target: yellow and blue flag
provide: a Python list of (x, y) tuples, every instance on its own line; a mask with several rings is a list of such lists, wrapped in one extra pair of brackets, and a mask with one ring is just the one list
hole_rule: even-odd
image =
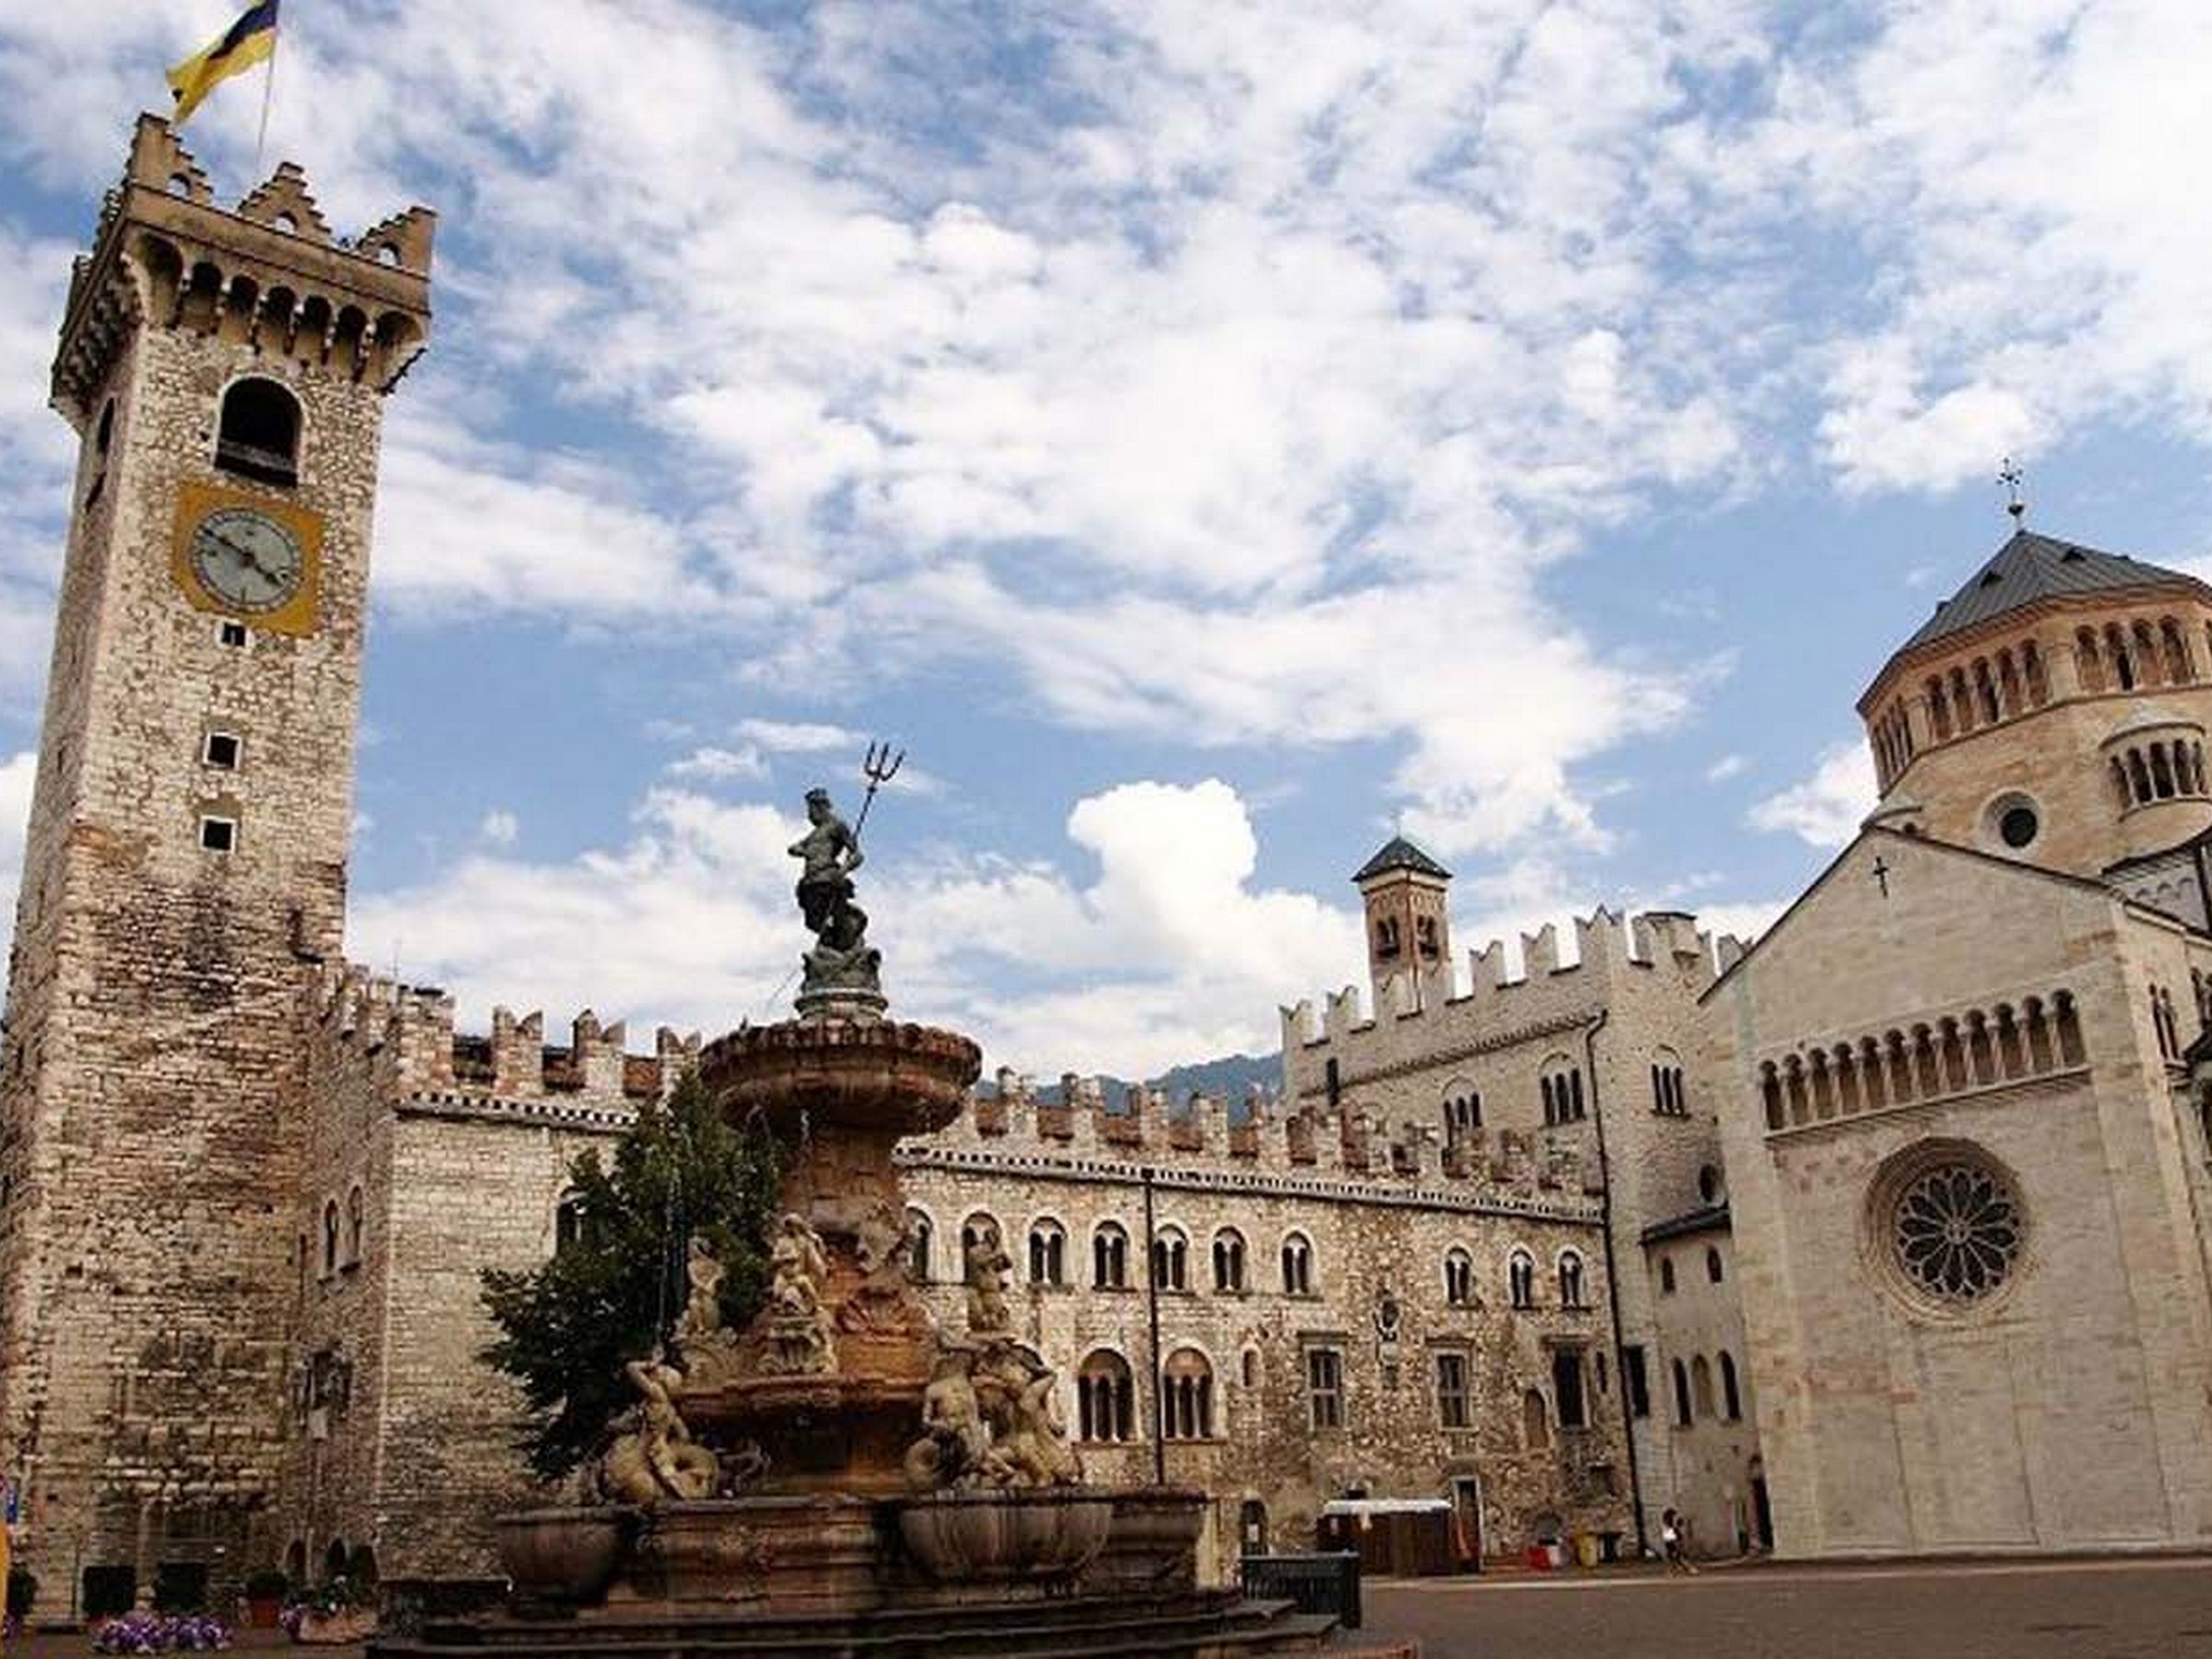
[(167, 79), (175, 100), (175, 122), (181, 126), (216, 85), (270, 58), (275, 48), (280, 0), (263, 0), (247, 9), (219, 38), (168, 71)]

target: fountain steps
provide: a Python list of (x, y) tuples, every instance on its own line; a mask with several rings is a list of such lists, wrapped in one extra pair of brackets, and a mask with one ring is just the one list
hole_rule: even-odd
[(1288, 1602), (1243, 1600), (1231, 1594), (1199, 1593), (1146, 1603), (1135, 1598), (1097, 1598), (883, 1610), (864, 1614), (684, 1615), (594, 1612), (570, 1621), (497, 1620), (427, 1624), (418, 1637), (378, 1641), (370, 1649), (371, 1659), (1251, 1659), (1319, 1651), (1335, 1620), (1299, 1612)]

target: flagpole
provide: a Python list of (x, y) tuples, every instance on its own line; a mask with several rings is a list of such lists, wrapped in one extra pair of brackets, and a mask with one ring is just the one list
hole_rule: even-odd
[(273, 30), (267, 73), (264, 86), (264, 96), (260, 116), (253, 178), (257, 182), (261, 180), (267, 132), (282, 36), (281, 30)]

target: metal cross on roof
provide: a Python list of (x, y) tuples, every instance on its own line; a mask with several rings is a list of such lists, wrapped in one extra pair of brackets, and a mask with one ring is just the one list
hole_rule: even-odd
[(2026, 505), (2022, 491), (2024, 474), (2010, 454), (2003, 458), (1997, 480), (2007, 487), (2008, 498), (2005, 511), (2012, 516), (2017, 524), (2024, 524)]

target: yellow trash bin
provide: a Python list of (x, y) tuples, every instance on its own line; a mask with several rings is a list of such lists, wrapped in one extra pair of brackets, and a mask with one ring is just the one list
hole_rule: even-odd
[(1576, 1560), (1580, 1567), (1586, 1568), (1597, 1566), (1599, 1560), (1599, 1543), (1595, 1535), (1586, 1532), (1574, 1534), (1573, 1541)]

